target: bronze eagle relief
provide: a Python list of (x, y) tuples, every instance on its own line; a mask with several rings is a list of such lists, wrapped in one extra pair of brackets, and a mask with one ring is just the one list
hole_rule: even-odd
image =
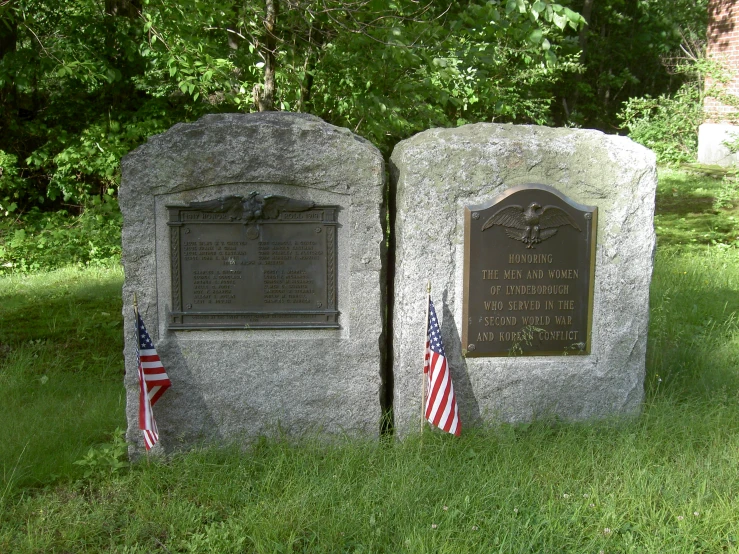
[(504, 227), (505, 232), (509, 238), (523, 242), (529, 249), (555, 235), (560, 227), (568, 225), (581, 232), (580, 228), (568, 213), (558, 207), (552, 205), (542, 206), (537, 202), (531, 202), (525, 209), (519, 205), (511, 205), (497, 211), (482, 225), (481, 232), (496, 225)]
[(260, 224), (266, 220), (277, 219), (282, 211), (301, 212), (314, 208), (315, 203), (311, 201), (300, 200), (278, 195), (262, 195), (255, 191), (246, 196), (234, 195), (201, 202), (191, 202), (187, 208), (215, 213), (227, 214), (229, 220), (241, 222), (247, 227), (246, 237), (254, 241), (260, 237)]
[(276, 219), (282, 211), (288, 211), (299, 212), (308, 210), (314, 207), (315, 203), (311, 201), (299, 200), (277, 195), (262, 195), (255, 191), (246, 197), (235, 195), (202, 202), (191, 202), (188, 207), (194, 209), (216, 213), (227, 213), (231, 221), (243, 221), (245, 225), (264, 219)]

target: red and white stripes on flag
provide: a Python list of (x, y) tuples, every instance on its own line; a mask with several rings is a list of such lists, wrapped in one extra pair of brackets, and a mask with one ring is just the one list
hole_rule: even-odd
[(428, 314), (424, 374), (427, 379), (428, 391), (424, 414), (426, 419), (435, 426), (449, 433), (459, 436), (461, 432), (461, 422), (459, 418), (458, 408), (454, 392), (451, 376), (433, 303), (429, 295), (428, 302)]
[(150, 450), (158, 441), (159, 437), (156, 422), (154, 418), (152, 407), (171, 384), (151, 339), (139, 314), (135, 311), (137, 323), (137, 358), (139, 385), (139, 427), (143, 432), (146, 449)]

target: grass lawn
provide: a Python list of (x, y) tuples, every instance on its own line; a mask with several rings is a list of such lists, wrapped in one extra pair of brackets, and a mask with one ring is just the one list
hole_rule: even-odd
[(690, 553), (739, 552), (739, 250), (733, 184), (674, 171), (661, 172), (657, 203), (658, 251), (651, 293), (651, 318), (646, 381), (647, 399), (641, 416), (632, 419), (573, 424), (542, 422), (526, 425), (497, 425), (465, 432), (461, 438), (429, 433), (400, 442), (291, 445), (274, 439), (257, 442), (245, 453), (235, 449), (208, 450), (132, 466), (122, 462), (125, 447), (115, 429), (124, 425), (120, 269), (75, 269), (0, 278), (0, 401), (4, 407), (0, 429), (0, 552), (217, 552), (477, 552)]
[(81, 457), (91, 445), (108, 440), (113, 429), (124, 425), (125, 394), (122, 385), (123, 373), (121, 299), (122, 269), (83, 269), (69, 268), (46, 273), (0, 277), (0, 405), (4, 408), (0, 413), (0, 486), (7, 488), (34, 486), (54, 481), (58, 478), (83, 475), (72, 463)]

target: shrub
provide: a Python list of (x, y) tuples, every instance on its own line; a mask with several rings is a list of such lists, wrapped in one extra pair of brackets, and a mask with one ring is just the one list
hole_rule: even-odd
[(18, 160), (17, 156), (0, 150), (0, 217), (7, 216), (16, 210), (18, 206), (17, 202), (24, 193), (24, 183), (19, 174), (20, 172), (17, 164)]
[(106, 195), (101, 198), (92, 196), (81, 215), (71, 215), (65, 210), (54, 212), (41, 212), (37, 207), (14, 221), (0, 219), (0, 274), (19, 272), (24, 273), (52, 269), (68, 265), (107, 265), (119, 262), (121, 250), (121, 232), (122, 218), (116, 199)]
[(649, 96), (629, 99), (617, 116), (628, 130), (631, 139), (655, 151), (659, 163), (673, 164), (696, 161), (697, 151), (698, 126), (702, 123), (703, 115), (700, 91), (696, 83), (686, 83), (673, 95), (661, 95), (656, 98)]

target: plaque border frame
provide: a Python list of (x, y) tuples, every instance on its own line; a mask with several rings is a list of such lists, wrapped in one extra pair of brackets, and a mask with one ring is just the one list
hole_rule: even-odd
[[(523, 183), (509, 188), (488, 201), (482, 203), (464, 207), (464, 239), (463, 286), (462, 356), (466, 358), (478, 358), (534, 356), (560, 356), (573, 355), (578, 356), (591, 354), (593, 313), (594, 307), (594, 293), (598, 212), (598, 207), (581, 204), (571, 199), (552, 186), (539, 183)], [(491, 353), (468, 350), (468, 317), (470, 266), (470, 246), (472, 213), (484, 210), (503, 201), (510, 196), (520, 191), (533, 189), (551, 193), (567, 204), (579, 211), (591, 214), (586, 232), (590, 237), (589, 268), (589, 289), (587, 293), (588, 303), (587, 328), (587, 337), (583, 351), (532, 351), (515, 354), (499, 352)]]
[[(338, 249), (338, 213), (342, 208), (337, 205), (315, 205), (307, 210), (324, 210), (324, 217), (320, 221), (280, 220), (279, 223), (290, 225), (320, 225), (325, 229), (326, 245), (326, 309), (315, 310), (267, 311), (218, 311), (194, 313), (183, 311), (181, 286), (182, 276), (180, 253), (181, 239), (181, 231), (184, 226), (190, 224), (222, 225), (227, 224), (243, 224), (241, 220), (228, 221), (214, 221), (207, 223), (182, 221), (180, 214), (185, 212), (209, 210), (187, 205), (165, 205), (168, 215), (167, 225), (170, 231), (170, 277), (172, 309), (167, 311), (166, 325), (169, 330), (181, 331), (224, 330), (254, 330), (261, 331), (299, 329), (340, 329), (338, 303), (336, 285), (338, 281), (338, 268), (336, 257)], [(185, 323), (182, 318), (193, 315), (214, 316), (226, 315), (243, 316), (279, 315), (326, 315), (329, 321), (323, 322), (290, 322), (268, 323), (263, 321), (253, 325), (248, 322), (214, 323)], [(259, 223), (269, 225), (277, 223), (263, 220)]]

